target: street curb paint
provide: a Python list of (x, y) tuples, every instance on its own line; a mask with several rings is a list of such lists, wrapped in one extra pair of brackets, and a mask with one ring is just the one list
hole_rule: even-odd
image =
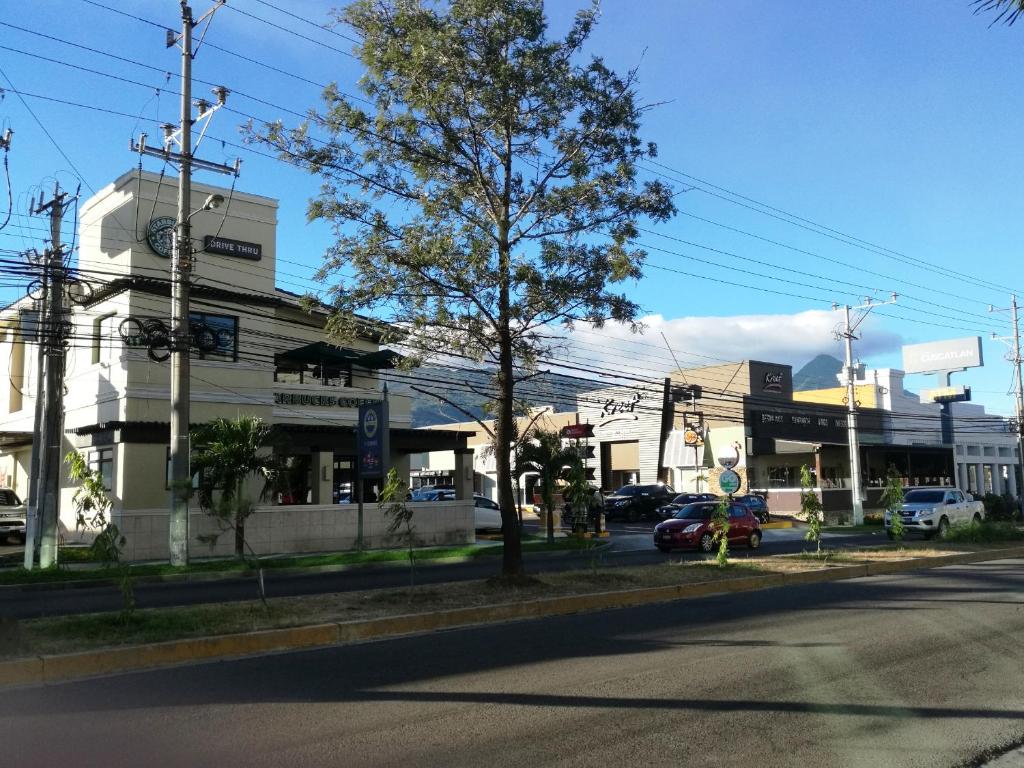
[(291, 650), (321, 648), (403, 635), (508, 621), (572, 614), (781, 587), (821, 583), (1018, 557), (1024, 557), (1024, 546), (1003, 549), (904, 560), (839, 566), (817, 570), (749, 576), (685, 584), (559, 597), (416, 614), (252, 632), (67, 654), (30, 657), (0, 662), (0, 688), (59, 682), (220, 659), (226, 659)]

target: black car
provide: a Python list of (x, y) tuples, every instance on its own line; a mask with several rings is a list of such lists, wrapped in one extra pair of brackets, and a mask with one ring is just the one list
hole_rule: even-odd
[(643, 519), (659, 517), (658, 509), (672, 500), (678, 494), (669, 486), (661, 483), (648, 485), (627, 485), (606, 496), (604, 502), (606, 520), (623, 519), (633, 522)]
[(747, 495), (735, 497), (735, 501), (742, 503), (756, 516), (760, 523), (768, 523), (770, 520), (770, 511), (766, 500), (764, 497), (754, 494), (747, 494)]
[(681, 493), (676, 496), (667, 504), (661, 506), (658, 510), (659, 518), (666, 519), (673, 516), (677, 511), (688, 504), (700, 502), (711, 502), (718, 501), (718, 497), (710, 493)]

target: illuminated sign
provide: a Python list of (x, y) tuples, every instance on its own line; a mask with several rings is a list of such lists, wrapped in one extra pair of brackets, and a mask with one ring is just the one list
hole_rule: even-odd
[(971, 400), (971, 388), (964, 386), (949, 386), (922, 391), (922, 399), (927, 402), (945, 403), (956, 402), (965, 402)]

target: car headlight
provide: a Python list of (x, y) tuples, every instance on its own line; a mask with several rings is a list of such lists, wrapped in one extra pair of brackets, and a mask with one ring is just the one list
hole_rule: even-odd
[(916, 512), (915, 517), (919, 518), (923, 518), (930, 517), (934, 512), (934, 510), (920, 510)]
[(689, 525), (683, 529), (682, 533), (693, 533), (701, 527), (702, 523), (695, 523), (690, 525)]

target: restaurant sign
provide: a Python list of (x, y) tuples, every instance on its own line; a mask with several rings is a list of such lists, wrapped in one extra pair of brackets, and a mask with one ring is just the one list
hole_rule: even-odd
[(386, 401), (374, 401), (363, 404), (359, 408), (357, 439), (357, 449), (360, 475), (364, 478), (379, 478), (385, 475), (389, 451), (389, 427), (388, 406)]
[(365, 404), (375, 403), (381, 401), (367, 398), (350, 398), (322, 395), (274, 392), (273, 397), (274, 405), (321, 406), (343, 408), (357, 408)]
[(204, 248), (206, 252), (257, 261), (261, 259), (262, 253), (262, 244), (234, 240), (217, 236), (208, 236), (204, 237)]

